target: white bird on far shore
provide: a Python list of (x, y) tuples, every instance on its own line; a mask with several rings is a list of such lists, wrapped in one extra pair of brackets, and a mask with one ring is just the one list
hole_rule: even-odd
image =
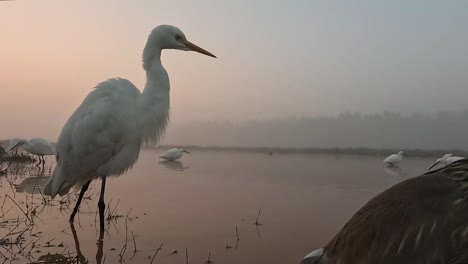
[(173, 148), (167, 151), (167, 152), (160, 156), (160, 158), (171, 161), (176, 160), (182, 157), (184, 153), (190, 154), (191, 153), (182, 148)]
[(383, 162), (389, 165), (390, 166), (396, 166), (402, 160), (403, 156), (407, 156), (403, 151), (399, 151), (398, 154), (393, 154), (386, 158)]

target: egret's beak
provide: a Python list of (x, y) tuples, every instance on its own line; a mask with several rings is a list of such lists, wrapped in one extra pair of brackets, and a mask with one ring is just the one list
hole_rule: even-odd
[(187, 40), (180, 40), (179, 42), (183, 43), (188, 49), (211, 57), (218, 58), (215, 55), (200, 47), (192, 43)]
[(17, 144), (12, 147), (7, 150), (10, 151), (16, 148), (20, 145), (21, 142), (18, 142)]
[(409, 156), (405, 153), (402, 154), (407, 157)]
[(433, 164), (428, 170), (430, 170), (434, 167), (440, 163), (441, 162), (437, 162)]
[(185, 150), (182, 151), (186, 153), (188, 154), (192, 154), (191, 153)]

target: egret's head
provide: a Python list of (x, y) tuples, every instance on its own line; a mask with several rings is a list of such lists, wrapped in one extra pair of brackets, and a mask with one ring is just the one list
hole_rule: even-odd
[(399, 150), (398, 155), (400, 156), (404, 155), (402, 156), (407, 156), (406, 152), (405, 154), (404, 151), (400, 151)]
[(438, 158), (436, 161), (428, 170), (430, 170), (437, 165), (442, 162), (443, 158)]
[(186, 150), (182, 148), (179, 148), (179, 150), (188, 154), (189, 154), (191, 153)]
[(174, 49), (188, 51), (193, 51), (212, 57), (216, 58), (216, 56), (204, 49), (188, 41), (184, 33), (178, 28), (174, 26), (168, 25), (160, 25), (153, 29), (149, 36), (145, 47), (143, 53), (143, 66), (147, 71), (151, 66), (154, 58), (159, 54), (161, 49)]
[(23, 139), (13, 142), (10, 142), (10, 147), (9, 145), (8, 151), (10, 151), (19, 147), (20, 147), (26, 143), (27, 141)]

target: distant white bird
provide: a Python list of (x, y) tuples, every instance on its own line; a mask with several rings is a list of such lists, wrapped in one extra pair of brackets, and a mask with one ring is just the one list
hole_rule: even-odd
[(168, 75), (161, 62), (161, 53), (163, 49), (173, 49), (198, 52), (213, 57), (214, 55), (190, 42), (179, 28), (168, 25), (162, 25), (153, 29), (149, 36), (143, 51), (143, 67), (146, 72), (146, 83), (142, 93), (129, 80), (117, 78), (105, 81), (97, 85), (95, 89), (88, 95), (64, 125), (57, 143), (57, 165), (44, 190), (45, 194), (53, 198), (58, 194), (62, 196), (68, 193), (73, 186), (82, 186), (81, 191), (73, 211), (70, 217), (70, 222), (74, 219), (84, 194), (88, 188), (91, 181), (98, 178), (102, 179), (99, 203), (101, 233), (104, 229), (103, 213), (105, 208), (104, 199), (106, 177), (119, 175), (123, 174), (133, 166), (139, 157), (140, 147), (144, 144), (152, 144), (157, 143), (160, 137), (165, 131), (169, 118), (169, 97), (170, 85)]
[(403, 156), (407, 156), (403, 151), (399, 151), (398, 154), (393, 154), (386, 158), (383, 162), (391, 166), (395, 166), (396, 165), (402, 160)]
[(167, 151), (167, 152), (160, 156), (160, 158), (167, 160), (173, 161), (178, 159), (182, 157), (184, 153), (190, 154), (191, 153), (182, 148), (173, 148)]
[(35, 165), (39, 166), (42, 162), (42, 167), (44, 167), (45, 161), (44, 156), (49, 155), (55, 155), (56, 153), (55, 146), (53, 145), (48, 141), (44, 139), (40, 138), (34, 138), (29, 140), (23, 139), (18, 140), (16, 139), (11, 140), (17, 144), (13, 145), (11, 142), (10, 144), (9, 151), (19, 147), (30, 153), (39, 157), (39, 162)]
[(466, 158), (464, 157), (458, 157), (456, 156), (452, 157), (452, 153), (447, 153), (449, 154), (445, 154), (442, 158), (437, 159), (436, 162), (428, 169), (430, 170), (437, 165), (440, 164), (444, 166), (450, 165), (450, 164), (454, 162)]

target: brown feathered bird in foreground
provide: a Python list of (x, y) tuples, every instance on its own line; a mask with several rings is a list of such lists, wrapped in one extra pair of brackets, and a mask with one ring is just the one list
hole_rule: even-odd
[(326, 246), (311, 253), (302, 260), (300, 264), (439, 264), (468, 264), (468, 158), (453, 163), (448, 166), (399, 183), (374, 197), (355, 214)]

